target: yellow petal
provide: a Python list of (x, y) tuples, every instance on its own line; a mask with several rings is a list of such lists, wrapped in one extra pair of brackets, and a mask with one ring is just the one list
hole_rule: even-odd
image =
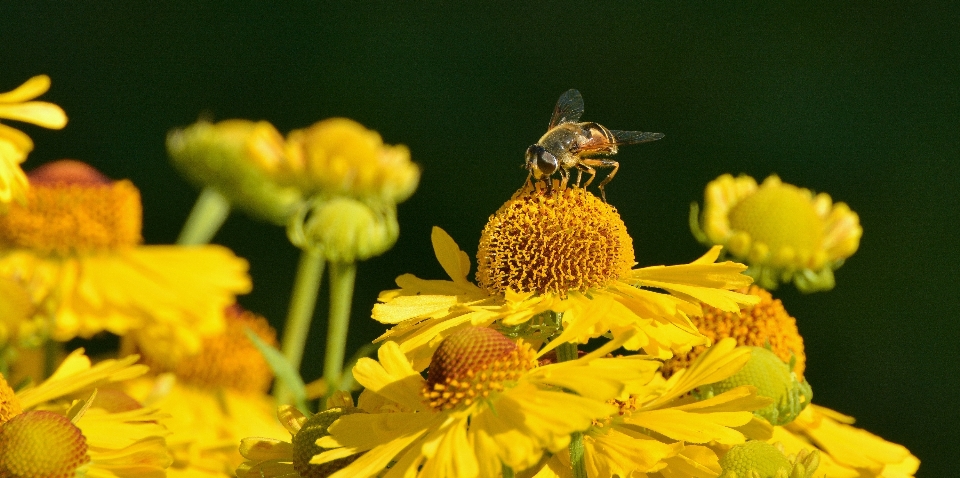
[(455, 241), (442, 229), (435, 226), (432, 230), (431, 238), (436, 256), (441, 265), (450, 278), (457, 282), (466, 282), (466, 277), (470, 269), (470, 263), (469, 256), (459, 248)]
[(368, 358), (363, 358), (358, 361), (353, 370), (354, 378), (369, 391), (394, 401), (412, 410), (420, 410), (425, 408), (421, 394), (424, 382), (422, 376), (412, 368), (411, 364), (395, 342), (387, 342), (378, 350), (379, 362)]
[(242, 456), (248, 460), (257, 461), (291, 459), (293, 455), (293, 447), (290, 442), (271, 438), (254, 437), (242, 438), (241, 441), (239, 451)]
[(38, 75), (29, 79), (14, 90), (4, 93), (0, 93), (0, 103), (17, 103), (27, 101), (37, 97), (48, 91), (51, 83), (50, 77), (46, 75)]
[(57, 105), (52, 103), (39, 101), (32, 101), (23, 103), (7, 104), (0, 103), (0, 118), (21, 121), (31, 123), (43, 127), (53, 129), (61, 129), (67, 124), (67, 117), (64, 111)]

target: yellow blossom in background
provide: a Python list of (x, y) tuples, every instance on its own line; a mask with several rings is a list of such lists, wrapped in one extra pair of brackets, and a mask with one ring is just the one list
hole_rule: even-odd
[(419, 167), (410, 161), (410, 153), (406, 146), (384, 144), (379, 134), (350, 119), (342, 118), (331, 118), (320, 121), (309, 127), (291, 132), (287, 135), (286, 156), (290, 168), (284, 182), (296, 185), (307, 195), (320, 193), (331, 196), (344, 195), (386, 204), (397, 204), (407, 199), (416, 189), (420, 175)]
[[(0, 426), (0, 442), (6, 441), (6, 446), (0, 446), (0, 476), (9, 476), (13, 470), (23, 470), (42, 456), (58, 457), (43, 465), (49, 470), (66, 466), (76, 468), (76, 476), (100, 478), (123, 478), (137, 476), (162, 477), (172, 460), (164, 439), (168, 433), (164, 424), (168, 416), (156, 407), (145, 407), (128, 396), (111, 388), (142, 375), (148, 369), (142, 365), (135, 365), (138, 356), (130, 356), (120, 360), (105, 360), (93, 366), (81, 348), (70, 354), (47, 380), (18, 392), (16, 398), (22, 411)], [(69, 441), (82, 455), (50, 455), (50, 451), (57, 449), (47, 432), (64, 438), (71, 435), (81, 437)]]
[[(67, 118), (63, 110), (57, 105), (41, 101), (30, 101), (46, 92), (50, 86), (50, 78), (45, 75), (38, 75), (28, 80), (17, 88), (5, 93), (0, 93), (0, 119), (21, 121), (52, 129), (61, 129), (67, 124)], [(33, 143), (29, 136), (13, 128), (0, 123), (0, 212), (2, 212), (11, 201), (24, 202), (28, 182), (20, 166), (33, 147)]]
[(167, 149), (173, 163), (186, 178), (201, 188), (211, 188), (224, 197), (232, 206), (240, 208), (254, 216), (283, 226), (297, 208), (302, 198), (301, 192), (294, 187), (281, 185), (278, 179), (289, 177), (290, 165), (286, 162), (284, 138), (270, 122), (231, 119), (213, 123), (201, 121), (184, 128), (172, 130), (167, 137)]
[(571, 433), (588, 429), (593, 421), (606, 418), (617, 409), (606, 401), (619, 396), (627, 384), (648, 375), (657, 363), (647, 357), (597, 358), (608, 351), (604, 350), (570, 361), (539, 366), (528, 342), (515, 343), (490, 328), (468, 327), (448, 336), (436, 351), (427, 380), (417, 372), (396, 343), (388, 342), (379, 349), (379, 361), (362, 358), (352, 371), (357, 381), (365, 387), (358, 406), (368, 412), (345, 415), (328, 427), (330, 435), (317, 440), (317, 445), (328, 450), (316, 455), (311, 463), (320, 464), (362, 453), (360, 457), (331, 476), (335, 478), (378, 476), (392, 461), (391, 475), (414, 477), (479, 477), (498, 476), (503, 464), (519, 471), (535, 465), (547, 451), (558, 452), (570, 445)]
[(808, 292), (831, 289), (834, 285), (833, 271), (857, 250), (862, 232), (858, 216), (844, 203), (834, 203), (827, 193), (814, 194), (809, 190), (784, 183), (775, 175), (769, 176), (759, 187), (753, 178), (745, 175), (735, 177), (726, 173), (707, 185), (702, 214), (696, 217), (697, 207), (691, 210), (691, 227), (696, 237), (706, 245), (724, 245), (731, 255), (751, 266), (747, 271), (763, 288), (774, 289), (778, 284), (792, 281), (801, 291)]
[(77, 337), (88, 338), (102, 331), (134, 336), (136, 340), (170, 344), (171, 353), (192, 353), (198, 350), (202, 336), (221, 332), (224, 327), (223, 309), (235, 302), (235, 296), (249, 291), (251, 286), (246, 262), (220, 246), (185, 247), (140, 245), (141, 213), (139, 191), (128, 181), (111, 181), (89, 166), (74, 160), (48, 164), (31, 174), (31, 186), (25, 206), (13, 205), (8, 214), (0, 216), (0, 277), (16, 282), (29, 292), (37, 313), (29, 323), (6, 324), (6, 337), (25, 343), (48, 337), (61, 342)]
[(162, 344), (138, 343), (153, 374), (125, 384), (125, 390), (143, 403), (159, 407), (171, 414), (166, 423), (170, 432), (167, 443), (175, 459), (167, 473), (171, 477), (216, 477), (231, 476), (243, 459), (238, 450), (240, 439), (251, 436), (271, 436), (284, 430), (275, 420), (276, 403), (267, 393), (273, 375), (265, 360), (245, 334), (245, 330), (250, 329), (265, 343), (276, 346), (276, 333), (262, 317), (234, 306), (225, 309), (226, 330), (219, 334), (204, 337), (198, 354), (186, 356), (174, 353)]
[[(382, 292), (372, 318), (395, 326), (377, 340), (398, 341), (402, 350), (414, 359), (415, 367), (422, 370), (442, 338), (467, 325), (486, 326), (496, 323), (505, 331), (519, 330), (518, 335), (538, 327), (546, 330), (545, 336), (558, 332), (548, 349), (565, 342), (581, 343), (609, 332), (615, 337), (631, 335), (624, 347), (664, 358), (707, 342), (689, 319), (702, 314), (701, 301), (722, 310), (737, 311), (741, 304), (757, 303), (758, 298), (730, 291), (750, 284), (751, 279), (740, 273), (746, 266), (731, 262), (715, 263), (721, 248), (715, 248), (691, 264), (632, 268), (635, 263), (632, 241), (615, 209), (581, 188), (570, 188), (546, 195), (528, 185), (498, 210), (484, 229), (478, 253), (477, 285), (467, 279), (471, 266), (467, 256), (446, 233), (436, 227), (431, 235), (436, 257), (452, 281), (426, 280), (407, 274), (396, 278), (401, 289)], [(562, 313), (561, 323), (548, 324), (550, 312)]]

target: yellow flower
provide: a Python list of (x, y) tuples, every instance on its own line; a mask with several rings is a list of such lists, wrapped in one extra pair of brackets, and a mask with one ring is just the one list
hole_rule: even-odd
[[(617, 476), (630, 477), (664, 470), (664, 476), (676, 476), (677, 470), (698, 469), (707, 473), (699, 476), (716, 476), (720, 470), (717, 454), (710, 446), (717, 444), (728, 446), (745, 443), (746, 438), (768, 439), (772, 427), (755, 418), (752, 412), (771, 403), (770, 399), (757, 396), (755, 389), (746, 385), (702, 401), (696, 401), (688, 393), (695, 388), (727, 378), (743, 367), (752, 354), (749, 348), (737, 347), (734, 340), (725, 338), (703, 353), (690, 368), (678, 372), (667, 381), (654, 374), (630, 387), (628, 398), (612, 401), (619, 407), (619, 413), (608, 419), (597, 422), (584, 434), (585, 460), (588, 476), (592, 478)], [(564, 450), (551, 459), (535, 476), (539, 478), (566, 476), (570, 468), (569, 452)]]
[(174, 457), (174, 463), (168, 471), (168, 477), (230, 476), (243, 459), (236, 448), (240, 440), (249, 436), (269, 436), (282, 430), (274, 417), (275, 403), (266, 393), (272, 378), (272, 373), (263, 357), (244, 333), (251, 329), (263, 342), (276, 345), (276, 333), (262, 317), (234, 306), (224, 312), (227, 328), (223, 333), (204, 337), (199, 354), (170, 359), (171, 352), (162, 344), (139, 343), (139, 347), (144, 353), (144, 360), (158, 376), (145, 378), (127, 383), (126, 389), (130, 394), (148, 404), (159, 406), (172, 416), (167, 422), (171, 434), (167, 440)]
[(920, 465), (920, 461), (901, 445), (889, 442), (864, 430), (852, 426), (853, 418), (818, 405), (811, 405), (804, 410), (796, 420), (783, 427), (775, 427), (773, 436), (770, 441), (782, 443), (787, 453), (798, 453), (804, 450), (820, 450), (820, 464), (817, 475), (829, 478), (854, 478), (875, 477), (896, 478), (913, 477)]
[(659, 365), (648, 357), (596, 358), (610, 351), (605, 348), (575, 360), (539, 366), (528, 342), (515, 343), (490, 328), (469, 327), (447, 337), (434, 355), (428, 379), (421, 377), (395, 342), (388, 342), (379, 349), (379, 361), (360, 359), (353, 371), (356, 380), (366, 388), (360, 398), (359, 408), (369, 412), (343, 416), (329, 427), (330, 436), (317, 440), (317, 446), (331, 449), (315, 456), (311, 463), (320, 464), (360, 453), (364, 454), (330, 477), (335, 478), (376, 476), (390, 465), (390, 476), (457, 477), (499, 476), (503, 464), (519, 471), (536, 465), (546, 451), (558, 452), (569, 446), (571, 433), (588, 429), (594, 420), (606, 418), (617, 409), (605, 401), (620, 396), (626, 384), (649, 375)]
[(286, 157), (291, 167), (285, 181), (298, 186), (306, 195), (321, 193), (330, 196), (343, 195), (385, 204), (397, 204), (407, 199), (415, 190), (419, 181), (420, 173), (418, 166), (410, 161), (410, 153), (405, 145), (385, 145), (377, 132), (367, 129), (355, 121), (344, 118), (330, 118), (316, 123), (307, 128), (290, 132), (287, 138)]
[[(739, 273), (746, 267), (732, 262), (715, 263), (720, 251), (718, 246), (691, 264), (631, 269), (635, 263), (631, 238), (615, 209), (581, 188), (553, 189), (553, 194), (544, 194), (528, 185), (498, 210), (485, 227), (478, 252), (477, 286), (466, 279), (471, 265), (466, 255), (444, 231), (434, 227), (432, 240), (437, 259), (453, 281), (423, 280), (407, 273), (396, 280), (401, 289), (382, 292), (372, 318), (395, 326), (377, 340), (396, 340), (403, 351), (413, 358), (416, 369), (423, 369), (440, 341), (460, 327), (496, 325), (513, 335), (549, 337), (563, 328), (547, 346), (548, 350), (564, 342), (583, 342), (610, 332), (615, 337), (632, 336), (623, 346), (662, 358), (707, 342), (689, 319), (702, 313), (700, 302), (728, 311), (738, 311), (740, 304), (755, 304), (758, 298), (730, 291), (748, 285), (752, 279)], [(558, 322), (552, 312), (563, 313)]]
[(141, 217), (139, 191), (128, 181), (110, 181), (84, 163), (67, 161), (48, 164), (32, 173), (32, 186), (25, 206), (13, 205), (8, 214), (0, 216), (0, 276), (17, 282), (28, 291), (38, 312), (33, 322), (7, 326), (7, 337), (30, 341), (24, 334), (63, 341), (107, 331), (120, 335), (135, 333), (137, 340), (171, 344), (170, 352), (192, 353), (198, 350), (202, 336), (222, 332), (224, 325), (223, 309), (235, 302), (235, 295), (248, 292), (251, 286), (246, 262), (220, 246), (187, 247), (139, 245)]
[[(84, 476), (98, 478), (115, 478), (135, 476), (164, 476), (164, 471), (172, 462), (164, 440), (167, 431), (163, 424), (167, 416), (156, 407), (143, 407), (133, 399), (111, 388), (147, 372), (144, 365), (134, 365), (138, 357), (134, 355), (120, 360), (105, 360), (94, 366), (79, 348), (69, 355), (46, 381), (18, 392), (16, 398), (22, 411), (0, 426), (0, 476), (19, 476), (16, 471), (42, 465), (41, 476)], [(67, 449), (74, 450), (70, 453), (49, 454), (51, 450), (61, 451)], [(37, 457), (48, 457), (46, 461), (38, 462)]]
[(698, 219), (696, 204), (691, 211), (691, 227), (698, 240), (707, 245), (723, 244), (731, 254), (750, 265), (748, 272), (763, 288), (774, 289), (779, 283), (793, 281), (800, 291), (809, 292), (831, 289), (834, 285), (833, 271), (841, 266), (846, 258), (856, 252), (862, 232), (858, 216), (844, 203), (834, 203), (826, 192), (815, 195), (809, 190), (784, 183), (776, 176), (769, 176), (759, 187), (753, 178), (743, 174), (737, 178), (726, 173), (707, 185), (703, 212)]
[[(27, 122), (51, 129), (62, 129), (66, 124), (67, 118), (63, 110), (55, 104), (39, 101), (29, 101), (45, 93), (50, 88), (50, 78), (45, 75), (39, 75), (32, 78), (14, 90), (0, 94), (0, 118)], [(33, 148), (33, 143), (27, 134), (0, 123), (0, 212), (12, 201), (24, 202), (28, 181), (19, 165), (25, 160), (27, 155)]]
[(186, 128), (172, 130), (167, 136), (167, 148), (173, 163), (187, 178), (201, 188), (210, 187), (229, 200), (230, 204), (258, 217), (283, 226), (295, 211), (302, 197), (296, 188), (279, 185), (278, 178), (290, 176), (290, 167), (284, 156), (285, 140), (272, 124), (267, 122), (233, 119), (214, 123), (200, 121)]

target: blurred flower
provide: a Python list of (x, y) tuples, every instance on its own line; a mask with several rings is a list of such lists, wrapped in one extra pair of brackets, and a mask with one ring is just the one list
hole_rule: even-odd
[(411, 162), (409, 150), (403, 145), (385, 145), (377, 132), (367, 129), (357, 122), (344, 118), (330, 118), (303, 129), (290, 132), (287, 138), (286, 156), (291, 168), (282, 182), (297, 185), (306, 195), (321, 194), (329, 196), (348, 196), (380, 204), (397, 204), (407, 199), (416, 189), (421, 174), (417, 165)]
[(144, 365), (134, 365), (138, 357), (130, 356), (121, 360), (105, 360), (94, 366), (80, 348), (69, 355), (46, 381), (18, 392), (16, 398), (22, 411), (0, 425), (0, 476), (26, 476), (149, 477), (162, 477), (171, 460), (164, 438), (168, 433), (163, 423), (167, 416), (155, 407), (143, 407), (133, 399), (108, 387), (137, 377), (148, 370)]
[(245, 330), (251, 330), (265, 343), (276, 345), (276, 333), (263, 317), (233, 306), (225, 310), (227, 328), (223, 333), (204, 337), (199, 353), (170, 360), (171, 353), (161, 344), (140, 343), (139, 347), (144, 353), (144, 360), (157, 375), (130, 382), (126, 385), (127, 392), (146, 403), (157, 406), (171, 413), (167, 425), (171, 433), (167, 440), (175, 461), (167, 473), (171, 477), (202, 477), (231, 476), (243, 459), (237, 450), (240, 439), (251, 436), (270, 436), (283, 430), (275, 419), (276, 404), (266, 393), (273, 375), (262, 356), (245, 334)]
[[(55, 104), (39, 101), (29, 101), (45, 93), (50, 88), (50, 78), (45, 75), (39, 75), (30, 79), (12, 91), (0, 94), (0, 118), (26, 122), (47, 128), (60, 129), (66, 125), (67, 118), (63, 110)], [(33, 143), (27, 134), (0, 123), (0, 212), (6, 209), (7, 204), (14, 200), (21, 203), (25, 200), (25, 192), (28, 187), (28, 181), (19, 165), (25, 160), (27, 155), (33, 148)]]
[[(635, 264), (632, 241), (615, 209), (583, 189), (571, 187), (548, 196), (527, 186), (491, 216), (481, 238), (478, 254), (477, 286), (467, 280), (471, 262), (446, 233), (435, 227), (432, 236), (436, 257), (452, 281), (424, 280), (408, 274), (396, 278), (401, 289), (382, 292), (372, 318), (384, 323), (398, 324), (377, 340), (394, 340), (414, 361), (416, 369), (422, 369), (442, 338), (467, 325), (488, 326), (497, 321), (502, 330), (521, 336), (537, 327), (548, 329), (539, 334), (545, 337), (558, 333), (547, 349), (566, 342), (582, 343), (611, 331), (614, 337), (632, 336), (623, 346), (633, 350), (640, 349), (658, 358), (669, 358), (673, 351), (684, 351), (707, 342), (689, 319), (702, 313), (700, 301), (726, 311), (738, 311), (740, 304), (756, 303), (758, 298), (730, 291), (748, 285), (752, 279), (739, 273), (746, 267), (732, 262), (714, 263), (720, 252), (719, 246), (691, 264), (630, 269)], [(561, 323), (550, 323), (550, 312), (562, 313)]]
[(358, 362), (353, 372), (357, 381), (366, 387), (360, 399), (360, 408), (369, 412), (343, 416), (328, 428), (330, 435), (317, 440), (317, 446), (332, 449), (315, 456), (312, 463), (320, 464), (362, 453), (355, 461), (331, 476), (335, 478), (377, 476), (393, 461), (390, 474), (414, 477), (458, 477), (499, 476), (503, 465), (520, 471), (535, 465), (547, 451), (558, 452), (570, 445), (571, 433), (588, 429), (593, 421), (607, 417), (617, 409), (604, 401), (620, 396), (626, 384), (649, 374), (652, 360), (644, 357), (598, 358), (595, 353), (571, 361), (538, 366), (529, 344), (522, 341), (517, 344), (490, 328), (469, 327), (448, 336), (436, 351), (426, 381), (417, 373), (396, 343), (388, 342), (379, 349), (379, 362), (364, 358)]
[(187, 179), (200, 188), (210, 187), (226, 198), (230, 204), (254, 216), (284, 226), (297, 208), (303, 196), (297, 188), (280, 184), (281, 179), (289, 178), (291, 174), (291, 165), (287, 163), (284, 151), (284, 138), (269, 122), (232, 119), (214, 123), (200, 121), (185, 128), (172, 130), (167, 136), (167, 149), (173, 163)]
[(857, 250), (862, 232), (858, 216), (844, 203), (833, 203), (829, 195), (821, 193), (814, 196), (811, 191), (784, 183), (776, 176), (769, 176), (759, 187), (753, 178), (743, 174), (737, 178), (726, 173), (707, 185), (703, 212), (699, 218), (694, 217), (696, 206), (691, 211), (691, 227), (695, 236), (706, 245), (723, 244), (730, 253), (750, 266), (747, 272), (764, 288), (775, 289), (779, 283), (792, 281), (803, 293), (831, 289), (834, 285), (833, 271)]
[(31, 186), (25, 206), (13, 205), (8, 214), (0, 216), (0, 277), (15, 281), (28, 291), (36, 308), (36, 315), (31, 322), (7, 326), (7, 337), (29, 342), (49, 337), (61, 342), (77, 337), (88, 338), (104, 330), (118, 335), (135, 334), (136, 340), (172, 344), (168, 349), (173, 353), (192, 353), (199, 349), (201, 337), (222, 331), (224, 326), (223, 309), (235, 301), (235, 295), (248, 292), (251, 286), (246, 262), (220, 246), (189, 247), (140, 245), (141, 211), (139, 192), (129, 181), (111, 181), (90, 166), (76, 161), (61, 161), (43, 166), (31, 173)]
[(299, 247), (319, 250), (327, 261), (333, 262), (350, 263), (375, 257), (389, 250), (396, 242), (399, 232), (395, 206), (391, 205), (380, 205), (375, 207), (361, 201), (346, 197), (327, 198), (320, 196), (311, 201), (308, 206), (301, 209), (297, 219), (291, 222), (287, 232), (292, 242)]
[[(679, 476), (677, 470), (696, 469), (708, 472), (700, 476), (715, 476), (720, 471), (717, 454), (710, 446), (715, 444), (734, 445), (745, 443), (746, 438), (769, 438), (770, 426), (757, 422), (751, 412), (769, 404), (770, 400), (756, 395), (756, 390), (748, 386), (736, 388), (706, 400), (696, 401), (688, 393), (695, 388), (728, 378), (747, 362), (751, 354), (750, 348), (738, 347), (733, 339), (724, 339), (703, 353), (690, 368), (679, 372), (665, 382), (653, 367), (645, 379), (628, 388), (628, 398), (612, 400), (620, 411), (607, 419), (597, 421), (584, 435), (584, 459), (589, 478), (646, 476), (659, 472), (668, 477)], [(567, 477), (571, 466), (569, 452), (565, 449), (548, 461), (535, 476), (540, 478)]]

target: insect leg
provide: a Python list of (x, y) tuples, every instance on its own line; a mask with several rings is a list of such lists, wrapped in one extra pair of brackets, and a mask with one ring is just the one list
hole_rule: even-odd
[(596, 167), (613, 168), (613, 169), (601, 182), (598, 187), (601, 193), (602, 200), (606, 201), (604, 187), (613, 179), (619, 168), (619, 162), (609, 159), (582, 159), (580, 163), (587, 167), (592, 166)]
[[(586, 160), (581, 159), (581, 161), (577, 163), (578, 172), (585, 172), (590, 175), (586, 183), (583, 187), (586, 188), (595, 179), (596, 173), (595, 169), (589, 165), (585, 164)], [(578, 181), (577, 185), (579, 188), (580, 182)]]

